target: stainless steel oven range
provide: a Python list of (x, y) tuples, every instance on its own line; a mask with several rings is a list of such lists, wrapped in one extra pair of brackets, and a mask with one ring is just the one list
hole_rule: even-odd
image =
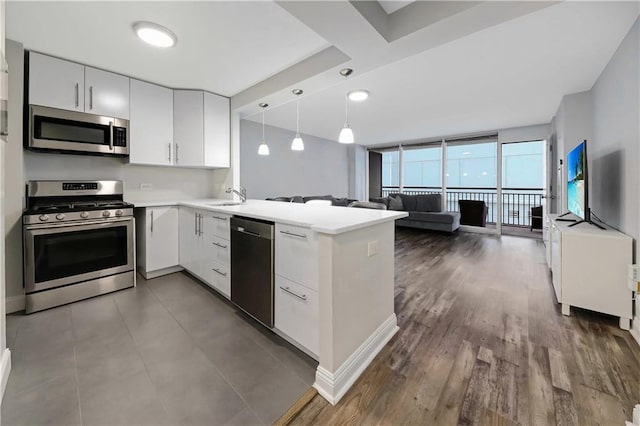
[(27, 208), (23, 215), (24, 265), (24, 282), (26, 297), (26, 314), (110, 292), (135, 286), (135, 237), (133, 205), (123, 201), (123, 185), (121, 181), (30, 181), (27, 185)]

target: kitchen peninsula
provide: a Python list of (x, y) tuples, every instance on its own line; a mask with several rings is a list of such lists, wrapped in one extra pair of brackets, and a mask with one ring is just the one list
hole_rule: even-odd
[(394, 308), (394, 220), (407, 216), (407, 212), (399, 212), (328, 206), (318, 206), (270, 201), (250, 200), (244, 203), (232, 203), (228, 200), (207, 200), (140, 202), (129, 200), (137, 206), (139, 257), (148, 258), (153, 246), (167, 247), (168, 243), (149, 241), (149, 231), (162, 234), (163, 219), (168, 213), (179, 235), (178, 261), (175, 265), (168, 264), (159, 272), (140, 271), (150, 277), (184, 268), (226, 297), (230, 297), (230, 222), (232, 216), (274, 222), (275, 320), (274, 331), (319, 361), (314, 386), (323, 397), (333, 404), (337, 403), (378, 353), (398, 330)]

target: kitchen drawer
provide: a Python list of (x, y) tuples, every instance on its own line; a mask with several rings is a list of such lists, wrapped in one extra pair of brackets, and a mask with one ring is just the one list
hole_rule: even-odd
[(204, 272), (205, 276), (203, 277), (207, 284), (228, 298), (230, 298), (230, 271), (229, 264), (223, 264), (216, 262), (208, 261)]
[(318, 263), (318, 247), (317, 234), (313, 231), (307, 228), (280, 224), (276, 223), (275, 260), (275, 273), (295, 282), (306, 286), (317, 291), (318, 289), (319, 272)]
[(216, 212), (206, 211), (205, 216), (207, 222), (206, 231), (211, 240), (215, 237), (218, 237), (228, 241), (230, 238), (230, 221), (231, 215)]
[(312, 353), (318, 355), (319, 344), (318, 293), (283, 277), (276, 275), (275, 280), (276, 285), (275, 292), (275, 327), (283, 333), (297, 342)]
[(209, 242), (211, 245), (210, 254), (211, 252), (211, 260), (220, 264), (225, 265), (230, 265), (230, 241), (221, 238), (217, 236), (212, 236), (213, 241)]

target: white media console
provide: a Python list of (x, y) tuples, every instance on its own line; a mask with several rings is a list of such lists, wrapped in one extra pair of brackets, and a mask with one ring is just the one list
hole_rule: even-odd
[(629, 330), (632, 317), (632, 292), (627, 286), (627, 268), (632, 262), (632, 238), (613, 229), (602, 230), (589, 223), (582, 223), (570, 228), (572, 222), (558, 221), (556, 215), (547, 215), (548, 231), (547, 258), (552, 274), (553, 285), (558, 302), (562, 304), (562, 314), (570, 315), (570, 307), (574, 306), (620, 317), (620, 329)]

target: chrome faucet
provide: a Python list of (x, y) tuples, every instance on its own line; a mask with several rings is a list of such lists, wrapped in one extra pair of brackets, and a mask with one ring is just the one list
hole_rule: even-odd
[(229, 193), (234, 193), (238, 195), (243, 203), (246, 202), (247, 198), (247, 192), (245, 187), (239, 186), (240, 190), (239, 191), (233, 188), (230, 187), (224, 192)]

